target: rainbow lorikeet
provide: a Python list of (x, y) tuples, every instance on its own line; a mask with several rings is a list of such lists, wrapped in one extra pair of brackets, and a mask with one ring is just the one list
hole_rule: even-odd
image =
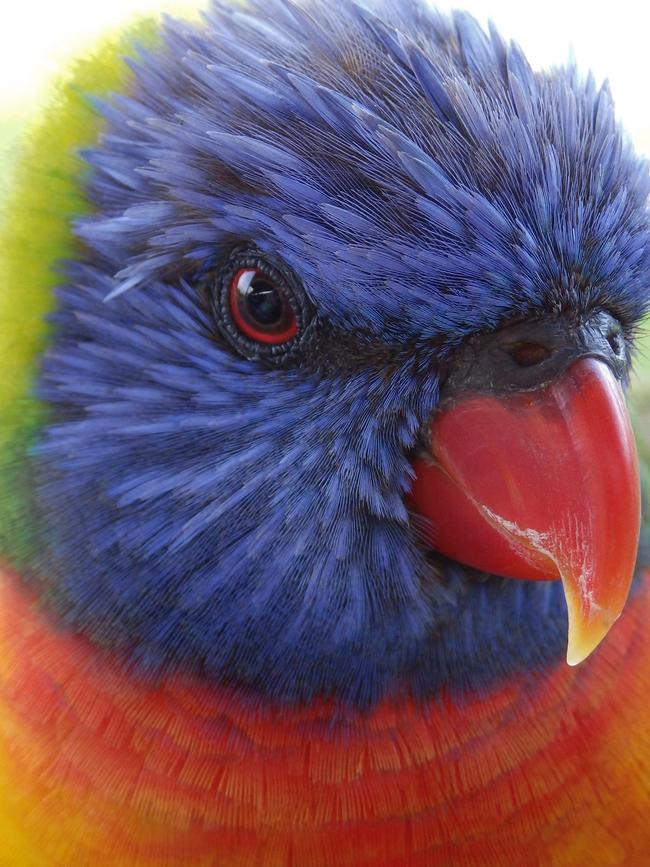
[(349, 0), (250, 0), (245, 8), (212, 2), (201, 21), (145, 26), (82, 63), (26, 146), (2, 232), (0, 468), (0, 864), (4, 867), (317, 867), (321, 865), (642, 865), (650, 859), (650, 640), (650, 595), (641, 539), (639, 468), (624, 396), (636, 332), (650, 300), (649, 171), (616, 124), (609, 91), (570, 67), (536, 74), (520, 51), (461, 12), (445, 18), (417, 0), (362, 6)]

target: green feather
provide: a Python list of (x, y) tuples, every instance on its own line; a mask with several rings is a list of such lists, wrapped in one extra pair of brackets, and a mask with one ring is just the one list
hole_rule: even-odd
[(31, 486), (23, 458), (44, 421), (45, 411), (32, 394), (39, 357), (48, 342), (48, 329), (44, 319), (53, 307), (53, 288), (60, 279), (53, 266), (60, 259), (72, 256), (76, 248), (69, 221), (90, 209), (83, 192), (87, 168), (78, 154), (78, 149), (94, 144), (103, 124), (86, 95), (102, 96), (127, 89), (132, 75), (123, 57), (136, 55), (138, 45), (153, 46), (159, 37), (159, 22), (144, 18), (119, 37), (107, 40), (89, 57), (78, 62), (58, 83), (43, 116), (18, 134), (16, 120), (6, 125), (2, 149), (8, 158), (15, 149), (21, 152), (14, 166), (2, 165), (2, 175), (12, 177), (4, 194), (0, 232), (0, 472), (0, 553), (18, 567), (26, 566), (39, 545), (31, 505)]

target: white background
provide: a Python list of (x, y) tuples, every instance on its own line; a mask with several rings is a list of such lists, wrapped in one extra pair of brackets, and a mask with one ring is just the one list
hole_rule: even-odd
[[(650, 155), (650, 7), (645, 0), (618, 0), (614, 3), (585, 2), (581, 0), (466, 0), (455, 3), (439, 2), (441, 9), (459, 6), (468, 10), (484, 24), (491, 18), (506, 38), (516, 38), (535, 67), (545, 67), (565, 62), (572, 51), (582, 69), (591, 68), (599, 81), (609, 77), (620, 117), (639, 149)], [(119, 27), (139, 12), (181, 9), (199, 5), (195, 0), (59, 0), (0, 0), (0, 116), (23, 114), (26, 106), (36, 106), (46, 91), (47, 82), (68, 58), (83, 51), (104, 32)]]

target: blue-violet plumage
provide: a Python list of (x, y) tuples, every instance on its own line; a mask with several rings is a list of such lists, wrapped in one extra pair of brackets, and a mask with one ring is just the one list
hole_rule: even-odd
[[(198, 24), (167, 21), (160, 50), (140, 53), (132, 92), (100, 104), (107, 126), (96, 147), (85, 154), (92, 170), (87, 189), (95, 211), (76, 225), (81, 250), (58, 293), (55, 338), (44, 360), (38, 392), (51, 407), (51, 421), (33, 457), (40, 504), (49, 513), (42, 572), (51, 604), (65, 622), (155, 671), (185, 666), (217, 681), (242, 684), (283, 700), (330, 694), (363, 704), (399, 690), (423, 694), (485, 685), (514, 670), (533, 670), (562, 655), (567, 637), (560, 583), (517, 582), (483, 575), (430, 555), (418, 541), (404, 501), (412, 477), (411, 454), (439, 398), (438, 365), (465, 336), (547, 311), (608, 309), (631, 334), (643, 313), (650, 275), (646, 168), (616, 125), (608, 91), (569, 68), (534, 74), (519, 50), (463, 13), (446, 18), (417, 2), (381, 2), (368, 9), (352, 2), (252, 0), (246, 11), (216, 2)], [(204, 291), (231, 251), (243, 244), (279, 261), (299, 280), (314, 311), (311, 350), (281, 366), (239, 357), (220, 337)]]

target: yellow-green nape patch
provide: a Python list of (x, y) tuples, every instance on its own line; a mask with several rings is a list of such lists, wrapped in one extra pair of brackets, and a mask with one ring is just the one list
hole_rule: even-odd
[(30, 482), (24, 456), (44, 419), (44, 410), (32, 393), (40, 354), (47, 344), (48, 330), (45, 318), (54, 307), (54, 288), (61, 278), (54, 267), (59, 260), (73, 256), (76, 248), (70, 222), (90, 209), (83, 192), (88, 169), (77, 151), (96, 142), (103, 119), (93, 108), (89, 96), (101, 96), (128, 89), (132, 74), (123, 58), (136, 55), (138, 46), (154, 46), (159, 36), (159, 22), (144, 18), (119, 37), (106, 40), (89, 58), (78, 61), (68, 75), (59, 81), (44, 115), (24, 137), (21, 156), (13, 169), (11, 187), (3, 207), (4, 214), (0, 231), (0, 559), (10, 558), (17, 567), (27, 562), (35, 541), (30, 504)]

